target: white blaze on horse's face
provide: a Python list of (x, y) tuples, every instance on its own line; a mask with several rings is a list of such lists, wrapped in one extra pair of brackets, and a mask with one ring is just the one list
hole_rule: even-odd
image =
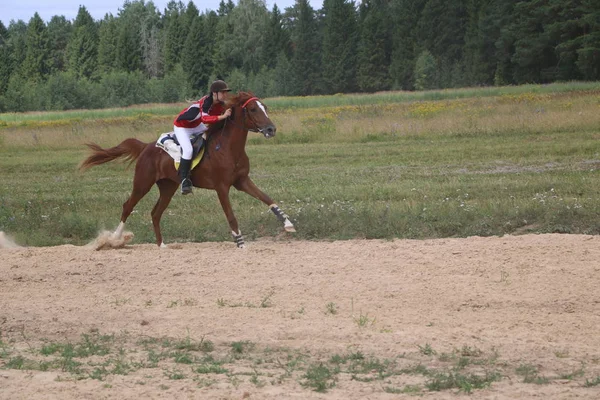
[(267, 118), (269, 118), (267, 113), (266, 110), (266, 109), (261, 102), (257, 100), (256, 102), (258, 106), (263, 112)]

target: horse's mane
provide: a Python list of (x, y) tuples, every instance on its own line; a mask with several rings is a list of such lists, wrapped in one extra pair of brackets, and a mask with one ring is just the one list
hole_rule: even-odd
[(240, 92), (235, 96), (230, 97), (226, 103), (225, 107), (227, 108), (244, 105), (243, 104), (243, 103), (254, 96), (255, 95), (251, 92)]
[[(231, 108), (243, 105), (246, 101), (255, 95), (251, 92), (238, 92), (238, 94), (229, 98), (225, 103), (225, 109)], [(220, 121), (213, 124), (208, 125), (208, 129), (207, 133), (210, 138), (212, 133), (215, 133), (222, 130), (225, 121)]]

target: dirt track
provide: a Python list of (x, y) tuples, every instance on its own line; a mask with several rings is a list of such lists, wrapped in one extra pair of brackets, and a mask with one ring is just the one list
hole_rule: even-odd
[[(417, 392), (427, 398), (456, 398), (457, 387), (432, 392), (428, 387), (436, 373), (498, 374), (489, 387), (473, 390), (472, 398), (500, 399), (517, 398), (600, 398), (600, 365), (600, 237), (573, 235), (529, 235), (504, 237), (428, 240), (311, 242), (263, 240), (249, 243), (245, 250), (236, 250), (233, 243), (184, 244), (178, 249), (159, 249), (152, 245), (135, 245), (119, 250), (96, 251), (72, 246), (45, 248), (0, 249), (0, 399), (165, 398), (248, 398), (252, 399), (313, 398), (350, 399), (409, 397)], [(83, 334), (106, 341), (110, 353), (70, 359), (81, 364), (71, 371), (59, 357), (60, 350), (45, 356), (39, 351), (50, 344), (81, 343)], [(333, 374), (323, 381), (328, 393), (313, 392), (307, 372), (322, 362)], [(218, 360), (227, 373), (204, 373), (196, 366)], [(187, 352), (190, 362), (177, 362), (173, 352)], [(14, 359), (30, 360), (17, 369)], [(174, 346), (176, 340), (199, 346)], [(198, 345), (211, 341), (213, 349)], [(169, 338), (171, 345), (159, 345)], [(367, 366), (365, 360), (378, 360)]]

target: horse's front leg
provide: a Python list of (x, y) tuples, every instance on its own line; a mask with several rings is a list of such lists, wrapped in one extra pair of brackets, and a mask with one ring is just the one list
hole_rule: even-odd
[(226, 216), (228, 222), (235, 242), (238, 248), (244, 248), (245, 246), (243, 237), (241, 232), (239, 229), (237, 220), (233, 212), (229, 198), (229, 187), (225, 187), (221, 186), (216, 189), (220, 203)]
[(236, 189), (245, 192), (266, 204), (278, 219), (280, 222), (284, 224), (284, 229), (288, 232), (296, 232), (294, 225), (291, 222), (288, 215), (281, 210), (277, 204), (266, 194), (260, 190), (248, 176), (246, 176), (238, 180), (235, 185)]

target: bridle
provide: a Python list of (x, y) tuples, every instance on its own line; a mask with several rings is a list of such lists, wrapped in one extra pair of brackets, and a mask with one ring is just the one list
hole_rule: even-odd
[[(257, 101), (260, 99), (257, 97), (252, 97), (247, 100), (244, 103), (241, 107), (244, 113), (243, 118), (248, 118), (254, 126), (254, 128), (250, 128), (247, 130), (257, 133), (263, 133), (263, 129), (258, 128), (257, 124), (250, 114), (246, 110), (247, 105), (252, 101)], [(240, 125), (236, 124), (232, 119), (231, 121), (234, 125), (238, 126)]]

